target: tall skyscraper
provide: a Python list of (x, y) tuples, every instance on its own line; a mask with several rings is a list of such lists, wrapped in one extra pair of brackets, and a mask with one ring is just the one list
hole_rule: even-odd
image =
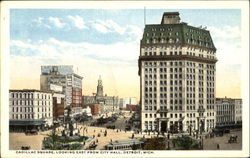
[(82, 77), (74, 73), (73, 68), (73, 66), (69, 65), (58, 65), (54, 66), (41, 66), (40, 85), (40, 89), (43, 90), (54, 90), (52, 91), (60, 90), (60, 88), (54, 88), (57, 86), (61, 86), (62, 93), (65, 94), (65, 106), (80, 107), (82, 106)]
[(141, 118), (141, 128), (143, 131), (178, 132), (192, 132), (198, 130), (199, 132), (208, 131), (215, 127), (216, 122), (215, 103), (215, 73), (216, 69), (215, 65), (217, 61), (216, 56), (216, 50), (209, 32), (206, 28), (191, 26), (184, 22), (180, 22), (179, 12), (164, 12), (162, 19), (161, 24), (145, 25), (143, 37), (141, 40), (139, 61), (138, 59), (140, 82)]

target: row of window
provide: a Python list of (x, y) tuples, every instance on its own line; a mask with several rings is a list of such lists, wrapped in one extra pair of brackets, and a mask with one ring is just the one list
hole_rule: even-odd
[(214, 110), (215, 109), (214, 105), (207, 105), (207, 109), (210, 110), (208, 109), (213, 109)]
[(34, 114), (12, 114), (12, 119), (34, 119)]
[[(149, 89), (145, 88), (145, 92), (146, 90), (145, 95), (146, 98), (154, 96), (156, 99), (157, 95), (156, 93), (154, 95), (149, 93), (147, 93), (146, 92), (148, 92), (148, 90)], [(178, 93), (170, 93), (170, 98), (177, 97), (182, 97), (182, 93), (179, 93), (179, 96)], [(186, 96), (188, 98), (195, 98), (195, 93), (187, 93)], [(160, 93), (160, 98), (167, 98), (167, 94), (165, 93)], [(207, 94), (207, 98), (214, 98), (214, 94)], [(200, 93), (199, 96), (199, 98), (203, 98), (204, 94), (202, 93)], [(151, 87), (149, 91), (150, 92), (156, 92), (156, 86), (154, 90), (155, 91), (152, 91)], [(166, 89), (166, 87), (162, 88), (164, 87), (160, 87), (163, 89)]]
[[(170, 76), (170, 79), (182, 79), (183, 75), (181, 74), (177, 75), (179, 74), (170, 74), (169, 78)], [(156, 80), (157, 78), (157, 77), (155, 74), (154, 76), (145, 74), (145, 80), (149, 80), (147, 79), (151, 80), (153, 79)], [(167, 79), (167, 74), (160, 74), (160, 79)], [(189, 79), (189, 77), (187, 74), (187, 79)], [(195, 79), (195, 78), (193, 75), (194, 79)], [(150, 73), (152, 73), (151, 71)], [(155, 71), (154, 73), (156, 73)], [(192, 80), (192, 77), (191, 78)]]
[(230, 108), (230, 110), (234, 109), (234, 106), (228, 104), (224, 104), (220, 105), (217, 104), (217, 110), (229, 110)]
[[(170, 87), (170, 92), (176, 91), (174, 92), (178, 91), (182, 91), (182, 87), (177, 88), (179, 87)], [(195, 87), (186, 87), (187, 92), (191, 91), (189, 92), (195, 92)], [(160, 92), (167, 92), (167, 87), (160, 87)], [(199, 88), (199, 92), (204, 92), (204, 89), (203, 88)]]
[[(12, 114), (12, 119), (18, 119), (16, 120), (23, 119), (34, 119), (34, 114)], [(47, 113), (43, 113), (45, 114), (37, 114), (37, 118), (39, 119), (44, 118), (51, 117), (51, 115), (49, 112), (47, 116)]]
[[(33, 93), (13, 93), (11, 94), (12, 98), (19, 98), (22, 99), (20, 98), (25, 99), (34, 99), (34, 97)], [(50, 99), (50, 94), (37, 94), (37, 98), (40, 99), (38, 98), (43, 99)]]
[[(148, 38), (146, 39), (146, 43), (150, 44), (148, 43), (155, 43), (153, 44), (158, 43), (176, 43), (180, 42), (180, 39), (178, 38), (173, 38), (169, 37), (171, 38), (167, 37), (168, 38)], [(168, 33), (169, 36), (171, 36), (171, 33)]]
[[(164, 67), (168, 65), (169, 63), (169, 66), (184, 66), (191, 67), (195, 68), (196, 66), (196, 65), (200, 67), (198, 68), (204, 68), (204, 64), (200, 64), (193, 62), (186, 62), (178, 61), (180, 62), (176, 61), (174, 62), (170, 61), (172, 62), (144, 62), (144, 66), (147, 67), (154, 67), (159, 66), (163, 67), (164, 65)], [(215, 65), (207, 64), (206, 68), (209, 69), (208, 71), (210, 70), (215, 70)], [(211, 71), (212, 74), (213, 71)], [(191, 69), (190, 67), (189, 69)]]
[[(184, 65), (184, 62), (178, 61), (180, 62), (171, 62), (173, 61), (169, 62), (157, 62), (159, 63), (155, 62), (144, 62), (144, 66), (146, 67), (150, 67), (163, 66), (167, 66), (168, 63), (169, 63), (169, 66), (180, 66)], [(188, 61), (187, 64), (189, 63)], [(158, 64), (160, 65), (157, 65)]]
[[(158, 116), (155, 114), (150, 114), (152, 113), (148, 114), (145, 114), (145, 118), (155, 118)], [(182, 114), (177, 115), (179, 114), (172, 114), (171, 112), (170, 117), (171, 118), (182, 118)], [(160, 116), (161, 118), (165, 117), (166, 119), (167, 115), (166, 113), (161, 113)]]
[[(182, 87), (170, 87), (170, 92), (176, 91), (174, 92), (181, 91), (182, 91)], [(167, 87), (160, 87), (160, 92), (167, 92)], [(147, 96), (151, 97), (153, 96), (149, 94), (148, 96), (146, 92), (145, 96), (145, 97), (149, 97)], [(157, 88), (155, 87), (154, 87), (155, 89)], [(145, 91), (147, 92), (149, 91)], [(151, 92), (150, 90), (149, 92)], [(187, 88), (188, 88), (188, 87), (187, 86)], [(190, 87), (190, 89), (191, 89), (191, 88)], [(155, 91), (156, 93), (156, 90)], [(152, 90), (152, 92), (153, 92), (153, 91)]]
[[(169, 46), (157, 46), (149, 47), (145, 47), (143, 48), (147, 51), (148, 49), (149, 51), (152, 50), (165, 50), (169, 49), (171, 50), (176, 49), (174, 50), (183, 48), (182, 46), (178, 45), (171, 45)], [(197, 48), (188, 46), (187, 49), (188, 50), (192, 51), (196, 51), (196, 50), (200, 52), (204, 52), (206, 50), (199, 48), (199, 49)], [(214, 56), (215, 52), (216, 51), (209, 50), (206, 52), (209, 54), (213, 54)]]
[[(170, 32), (166, 34), (162, 33), (161, 34), (161, 39), (160, 37), (158, 38), (148, 38), (146, 39), (146, 43), (179, 43), (180, 41), (181, 40), (177, 37), (178, 38), (173, 38), (171, 37), (172, 33)], [(200, 39), (197, 40), (191, 37), (192, 38), (188, 38), (186, 42), (192, 44), (197, 44), (201, 46), (212, 47), (212, 43), (204, 41), (203, 41)], [(164, 37), (164, 36), (168, 36), (169, 37)]]
[(216, 117), (217, 123), (221, 123), (220, 122), (224, 123), (229, 122), (233, 122), (234, 121), (234, 117), (230, 116), (218, 116), (220, 117)]
[(217, 111), (217, 115), (230, 115), (234, 114), (234, 111)]
[(29, 107), (12, 107), (12, 112), (33, 112), (33, 108)]
[[(21, 100), (14, 100), (13, 102), (12, 100), (12, 105), (15, 106), (15, 105), (19, 105), (28, 106), (26, 105), (30, 106), (34, 105), (36, 101), (33, 101), (29, 100), (31, 101), (25, 100), (27, 101)], [(38, 106), (41, 105), (43, 106), (46, 105), (44, 106), (49, 105), (50, 107), (51, 103), (50, 101), (37, 101), (37, 104)]]
[[(34, 109), (35, 108), (29, 107), (12, 107), (12, 112), (34, 112), (33, 108)], [(41, 108), (38, 108), (38, 112), (47, 112), (47, 109), (48, 109), (48, 112), (52, 111), (51, 110), (51, 108), (44, 108), (45, 107)]]
[(209, 112), (208, 111), (207, 116), (215, 116), (215, 113), (213, 112)]
[(147, 56), (154, 56), (158, 55), (162, 56), (171, 55), (182, 55), (182, 51), (178, 51), (172, 52), (172, 51), (168, 53), (166, 52), (159, 52), (159, 54), (156, 52), (144, 52), (144, 55)]
[[(156, 105), (157, 103), (157, 101), (155, 100), (145, 99), (145, 105), (152, 105)], [(172, 100), (171, 98), (170, 102), (171, 106), (173, 104), (181, 104), (182, 106), (182, 102), (183, 103), (181, 99), (177, 100), (179, 99)], [(196, 99), (187, 99), (186, 102), (186, 104), (196, 104)], [(214, 104), (214, 100), (212, 99), (207, 99), (207, 104)], [(167, 100), (160, 100), (160, 103), (161, 105), (164, 104), (166, 105), (167, 104)], [(199, 98), (199, 104), (203, 104), (203, 100), (200, 100)], [(145, 107), (145, 110), (148, 110), (148, 108), (146, 108), (146, 106)], [(156, 94), (155, 97), (153, 98), (156, 98)], [(212, 109), (211, 107), (210, 109)]]

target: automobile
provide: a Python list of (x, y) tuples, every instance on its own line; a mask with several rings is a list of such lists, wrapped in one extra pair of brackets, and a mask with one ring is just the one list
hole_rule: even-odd
[(24, 134), (29, 135), (38, 135), (38, 131), (36, 130), (28, 130), (24, 132), (26, 133)]
[(30, 146), (21, 146), (21, 150), (29, 150), (30, 148)]
[(115, 125), (109, 125), (105, 127), (108, 129), (115, 129)]
[(131, 130), (131, 126), (126, 125), (128, 126), (125, 127), (125, 131), (126, 129), (127, 131)]

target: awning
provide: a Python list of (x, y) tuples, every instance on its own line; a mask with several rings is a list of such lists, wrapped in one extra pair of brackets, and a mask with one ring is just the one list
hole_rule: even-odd
[(29, 121), (21, 121), (17, 120), (13, 121), (15, 120), (10, 120), (9, 123), (9, 125), (21, 125), (19, 126), (26, 125), (40, 125), (45, 124), (45, 121), (41, 120)]

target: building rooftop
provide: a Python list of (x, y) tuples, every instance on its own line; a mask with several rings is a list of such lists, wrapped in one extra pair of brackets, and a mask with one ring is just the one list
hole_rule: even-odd
[(9, 92), (38, 92), (49, 93), (53, 93), (53, 91), (46, 90), (42, 90), (30, 89), (10, 89)]
[[(161, 24), (154, 24), (146, 25), (144, 29), (144, 33), (141, 42), (142, 45), (152, 44), (158, 44), (162, 43), (162, 39), (164, 44), (168, 45), (179, 44), (181, 45), (186, 44), (193, 46), (209, 49), (214, 50), (215, 52), (216, 49), (214, 45), (209, 31), (205, 29), (204, 28), (191, 26), (186, 23), (182, 22), (180, 24), (179, 19), (179, 13), (177, 12), (165, 12), (163, 15)], [(163, 22), (164, 19), (166, 19), (167, 22)]]

